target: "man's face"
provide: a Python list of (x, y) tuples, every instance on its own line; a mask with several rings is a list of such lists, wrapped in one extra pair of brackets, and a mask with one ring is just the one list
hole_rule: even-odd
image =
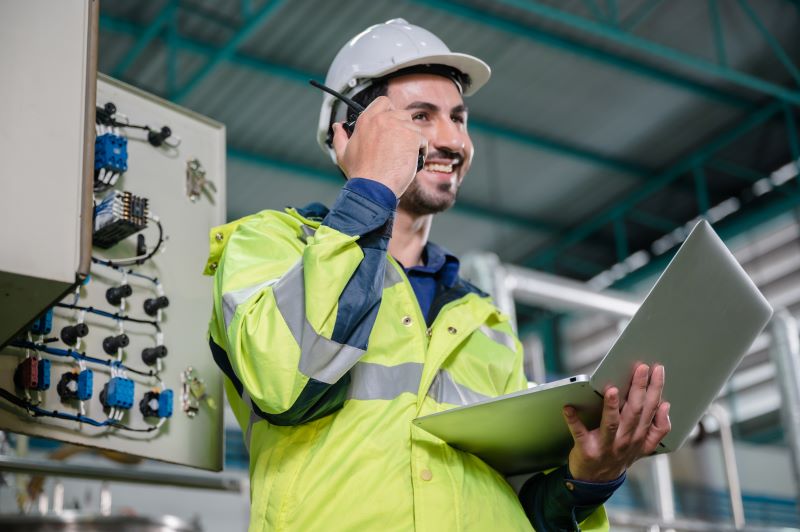
[(400, 207), (409, 212), (421, 215), (432, 214), (444, 211), (454, 204), (457, 192), (471, 163), (474, 148), (467, 132), (467, 111), (460, 93), (454, 82), (445, 77), (431, 74), (413, 74), (390, 79), (387, 95), (397, 109), (411, 110), (414, 123), (420, 127), (428, 142), (428, 153), (424, 167), (416, 176), (400, 200)]

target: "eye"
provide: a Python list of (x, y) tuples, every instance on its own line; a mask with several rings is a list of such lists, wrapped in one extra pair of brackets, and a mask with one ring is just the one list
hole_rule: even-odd
[(412, 115), (412, 120), (428, 120), (428, 113), (426, 112), (417, 112)]
[(458, 114), (460, 115), (452, 115), (451, 118), (452, 121), (459, 124), (464, 124), (466, 121), (465, 117), (466, 116)]

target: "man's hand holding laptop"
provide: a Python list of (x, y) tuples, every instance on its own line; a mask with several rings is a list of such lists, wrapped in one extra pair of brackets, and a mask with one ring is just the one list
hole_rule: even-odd
[(578, 417), (575, 407), (565, 406), (563, 410), (564, 416), (574, 440), (574, 444), (568, 460), (570, 474), (577, 480), (593, 482), (609, 482), (618, 478), (638, 459), (652, 454), (662, 439), (670, 432), (671, 426), (669, 416), (670, 403), (661, 401), (665, 378), (664, 367), (658, 363), (654, 365), (652, 372), (647, 364), (640, 364), (635, 369), (626, 401), (620, 409), (619, 389), (613, 385), (605, 389), (602, 419), (599, 427), (590, 431)]

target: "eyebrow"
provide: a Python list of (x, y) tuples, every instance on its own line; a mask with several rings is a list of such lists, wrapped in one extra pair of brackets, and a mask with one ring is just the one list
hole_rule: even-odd
[[(440, 111), (440, 108), (436, 105), (429, 102), (416, 101), (406, 106), (405, 110), (417, 109), (421, 109), (429, 111), (434, 113)], [(452, 108), (450, 112), (453, 113), (465, 113), (469, 110), (466, 105), (462, 103)]]

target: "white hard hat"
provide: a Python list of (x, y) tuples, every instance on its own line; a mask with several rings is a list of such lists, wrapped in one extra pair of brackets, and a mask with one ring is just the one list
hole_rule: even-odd
[[(325, 85), (347, 96), (354, 95), (369, 86), (374, 79), (411, 67), (423, 65), (441, 65), (455, 69), (469, 78), (469, 84), (462, 87), (464, 97), (472, 95), (487, 82), (491, 74), (490, 67), (480, 59), (466, 54), (454, 53), (434, 34), (401, 18), (397, 18), (370, 27), (353, 38), (338, 52), (329, 69), (325, 81)], [(327, 144), (328, 135), (334, 104), (337, 100), (326, 92), (323, 97), (317, 134), (319, 146), (336, 161), (335, 153)]]

